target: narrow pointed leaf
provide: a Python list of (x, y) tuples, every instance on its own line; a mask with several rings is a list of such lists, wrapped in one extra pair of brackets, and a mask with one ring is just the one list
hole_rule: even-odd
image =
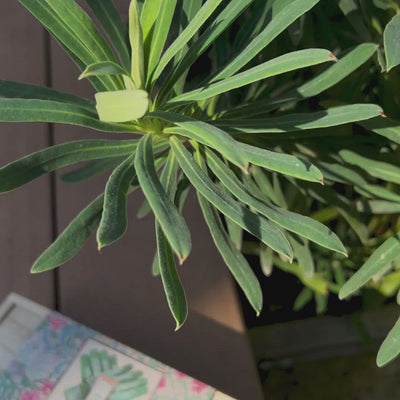
[(305, 159), (287, 154), (282, 154), (242, 143), (239, 143), (239, 149), (244, 152), (244, 157), (252, 164), (274, 171), (301, 179), (314, 182), (323, 182), (323, 176), (320, 170), (315, 166)]
[(298, 98), (306, 98), (315, 96), (325, 91), (339, 82), (348, 76), (373, 56), (379, 46), (374, 43), (364, 43), (357, 46), (344, 56), (339, 58), (337, 62), (332, 65), (326, 70), (314, 78), (300, 86), (296, 91), (298, 95)]
[(297, 19), (308, 11), (317, 4), (320, 0), (296, 0), (289, 3), (283, 10), (276, 15), (262, 32), (251, 41), (247, 47), (214, 78), (211, 80), (213, 82), (230, 77), (238, 71), (250, 61), (259, 53), (290, 25)]
[(33, 99), (50, 100), (74, 104), (91, 112), (94, 112), (94, 103), (90, 102), (90, 101), (68, 93), (59, 92), (53, 89), (40, 86), (21, 83), (17, 82), (0, 80), (0, 97), (23, 99)]
[(145, 74), (144, 54), (143, 45), (143, 36), (142, 29), (140, 23), (138, 7), (137, 0), (131, 0), (129, 11), (129, 36), (131, 47), (131, 74), (135, 83), (137, 88), (140, 89), (144, 88)]
[(86, 78), (94, 76), (109, 75), (124, 75), (129, 76), (129, 72), (127, 71), (119, 65), (113, 62), (109, 61), (105, 61), (103, 62), (99, 62), (89, 65), (82, 73), (79, 77), (80, 80)]
[(383, 111), (381, 107), (373, 104), (354, 104), (330, 108), (326, 110), (311, 113), (299, 114), (290, 114), (285, 116), (265, 119), (217, 120), (211, 122), (220, 128), (235, 132), (250, 133), (273, 133), (290, 132), (331, 127), (370, 119), (382, 115)]
[(148, 77), (149, 79), (159, 61), (161, 55), (165, 45), (172, 21), (177, 1), (178, 0), (169, 0), (167, 1), (161, 1), (159, 5), (158, 15), (156, 20), (154, 24), (154, 29), (152, 35), (151, 43), (148, 60), (147, 69)]
[(263, 202), (254, 197), (247, 192), (245, 187), (228, 167), (217, 157), (210, 151), (206, 151), (208, 164), (213, 172), (225, 187), (236, 197), (242, 202), (250, 206), (250, 207), (282, 227), (332, 250), (346, 254), (346, 250), (340, 240), (332, 231), (322, 224), (308, 217), (303, 216)]
[(309, 279), (313, 277), (315, 272), (315, 267), (313, 258), (307, 241), (295, 238), (291, 234), (288, 238), (294, 252), (294, 257), (297, 261), (302, 272), (305, 278)]
[(183, 171), (190, 181), (193, 186), (212, 204), (220, 211), (237, 224), (250, 233), (257, 237), (276, 251), (284, 255), (290, 259), (292, 258), (292, 250), (288, 241), (281, 231), (264, 218), (253, 213), (230, 197), (225, 195), (217, 185), (213, 183), (206, 173), (203, 171), (183, 145), (177, 138), (171, 136), (170, 140), (171, 146)]
[(67, 227), (56, 240), (35, 262), (31, 271), (33, 273), (39, 273), (53, 269), (65, 263), (76, 255), (91, 235), (96, 229), (100, 221), (103, 207), (103, 195), (98, 197), (75, 218)]
[(202, 26), (213, 13), (222, 1), (223, 0), (207, 0), (206, 2), (192, 20), (190, 21), (188, 26), (180, 33), (178, 37), (168, 48), (163, 55), (154, 72), (152, 79), (153, 82), (160, 76), (162, 72), (175, 55), (179, 53), (187, 44), (198, 32)]
[(375, 119), (364, 121), (359, 124), (366, 129), (373, 131), (373, 132), (385, 137), (398, 144), (400, 144), (400, 122), (398, 121), (392, 120), (388, 118), (375, 118)]
[(152, 141), (152, 137), (149, 133), (140, 140), (136, 153), (135, 165), (136, 171), (140, 185), (161, 227), (173, 249), (178, 256), (181, 262), (186, 259), (190, 252), (191, 246), (190, 233), (184, 220), (175, 206), (168, 196), (158, 178), (154, 165)]
[(254, 0), (242, 0), (240, 1), (230, 1), (217, 17), (215, 18), (214, 23), (209, 26), (195, 43), (189, 49), (184, 57), (174, 69), (170, 77), (164, 84), (162, 92), (164, 94), (169, 92), (180, 78), (205, 51), (235, 20)]
[(86, 127), (105, 132), (135, 132), (133, 125), (127, 124), (113, 124), (100, 121), (94, 107), (92, 112), (73, 104), (66, 103), (55, 101), (35, 99), (0, 99), (0, 121), (5, 122), (45, 122), (71, 124)]
[(388, 72), (393, 68), (400, 64), (400, 14), (395, 15), (391, 21), (386, 25), (384, 33), (384, 42), (386, 59), (387, 71)]
[(99, 140), (85, 140), (72, 142), (50, 147), (44, 150), (34, 153), (8, 164), (0, 169), (0, 192), (6, 192), (12, 190), (29, 182), (44, 174), (69, 165), (82, 161), (107, 157), (112, 157), (128, 155), (135, 151), (137, 144), (136, 140), (119, 141)]
[(250, 84), (267, 78), (310, 66), (330, 61), (334, 61), (335, 57), (328, 50), (318, 49), (307, 49), (286, 54), (266, 62), (230, 77), (209, 85), (183, 94), (175, 97), (169, 101), (169, 104), (191, 102), (203, 100)]
[(240, 150), (238, 142), (234, 140), (231, 136), (222, 130), (204, 122), (180, 115), (161, 111), (157, 111), (150, 114), (151, 115), (177, 125), (180, 128), (167, 128), (163, 131), (167, 133), (178, 133), (182, 135), (193, 139), (216, 149), (228, 159), (235, 164), (244, 169), (247, 167), (247, 161)]
[(151, 42), (151, 36), (154, 29), (154, 26), (157, 19), (161, 4), (163, 0), (145, 0), (142, 10), (140, 18), (140, 23), (142, 28), (143, 36), (143, 42), (145, 43), (149, 41)]
[(156, 223), (157, 253), (158, 265), (164, 289), (169, 307), (176, 322), (176, 330), (178, 330), (184, 323), (187, 317), (188, 312), (185, 292), (176, 269), (173, 253), (171, 247), (158, 223)]
[(393, 360), (399, 356), (400, 352), (400, 319), (398, 319), (396, 323), (389, 333), (388, 335), (382, 344), (378, 352), (377, 357), (377, 366), (382, 367), (386, 365)]
[(267, 102), (264, 100), (239, 107), (234, 112), (227, 112), (230, 116), (239, 115), (251, 116), (263, 114), (268, 107), (295, 100), (299, 100), (315, 96), (323, 92), (341, 81), (348, 76), (368, 60), (376, 51), (379, 46), (373, 43), (364, 43), (357, 46), (342, 57), (339, 58), (337, 62), (330, 66), (323, 72), (302, 85), (296, 89), (272, 99)]
[[(167, 162), (160, 177), (160, 181), (169, 196), (171, 200), (174, 200), (176, 189), (177, 191), (177, 172), (178, 166), (172, 152), (169, 152)], [(151, 212), (151, 208), (149, 202), (145, 198), (142, 204), (137, 213), (137, 218), (143, 218)], [(157, 164), (160, 158), (159, 156), (154, 164)], [(158, 169), (156, 165), (156, 170)], [(177, 208), (181, 211), (181, 209)]]
[(102, 217), (97, 232), (97, 241), (99, 250), (102, 248), (115, 242), (125, 234), (127, 227), (127, 197), (131, 183), (136, 175), (134, 165), (135, 154), (134, 152), (114, 170), (106, 184), (104, 195), (104, 201)]
[(400, 184), (400, 167), (381, 161), (371, 159), (362, 155), (356, 153), (350, 150), (341, 150), (339, 153), (342, 159), (346, 162), (353, 165), (357, 166), (366, 171), (370, 175), (379, 179), (383, 179), (389, 182)]
[(230, 219), (225, 217), (225, 223), (227, 227), (228, 233), (230, 238), (238, 250), (241, 250), (242, 246), (243, 238), (243, 230), (240, 226), (235, 223)]
[[(29, 0), (19, 0), (49, 31), (64, 47), (85, 65), (89, 65), (99, 61), (116, 61), (115, 57), (111, 49), (90, 18), (74, 0), (36, 0), (33, 2)], [(121, 83), (116, 77), (101, 77), (100, 79), (109, 90), (122, 88)]]
[(260, 246), (259, 256), (260, 258), (260, 263), (262, 270), (263, 274), (268, 277), (272, 274), (274, 261), (273, 260), (273, 254), (274, 254), (273, 250), (269, 247), (262, 243)]
[(130, 66), (130, 56), (126, 39), (127, 33), (126, 25), (122, 21), (118, 11), (111, 0), (86, 0), (110, 40), (118, 55), (124, 68), (129, 70)]
[(202, 195), (198, 193), (198, 198), (204, 217), (214, 241), (214, 242), (230, 271), (245, 294), (248, 300), (258, 315), (261, 311), (262, 307), (263, 297), (260, 285), (254, 273), (246, 260), (239, 250), (236, 247), (226, 232), (217, 211), (208, 202)]
[(341, 289), (339, 293), (339, 298), (342, 299), (350, 295), (355, 292), (368, 282), (373, 276), (386, 269), (388, 265), (400, 256), (400, 232), (385, 241), (382, 245), (378, 247), (371, 256), (364, 264), (345, 284)]

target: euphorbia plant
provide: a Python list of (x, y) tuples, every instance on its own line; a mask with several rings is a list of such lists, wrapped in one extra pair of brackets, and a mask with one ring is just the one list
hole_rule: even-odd
[[(50, 89), (12, 82), (0, 81), (0, 120), (19, 122), (37, 121), (78, 125), (109, 133), (122, 132), (133, 135), (123, 140), (86, 140), (58, 145), (27, 156), (0, 169), (0, 190), (4, 192), (15, 189), (45, 173), (82, 161), (90, 161), (87, 165), (67, 176), (69, 180), (85, 179), (113, 168), (103, 193), (85, 208), (33, 265), (32, 272), (42, 272), (63, 264), (76, 254), (95, 230), (99, 248), (112, 244), (125, 234), (127, 221), (126, 196), (141, 187), (147, 201), (140, 210), (141, 216), (151, 210), (154, 214), (157, 250), (152, 272), (161, 276), (170, 308), (179, 328), (187, 316), (185, 293), (179, 279), (174, 254), (181, 265), (189, 255), (191, 247), (190, 232), (181, 214), (188, 189), (194, 188), (211, 235), (227, 266), (258, 314), (262, 307), (262, 294), (258, 281), (240, 250), (240, 231), (244, 230), (257, 237), (264, 246), (287, 262), (302, 258), (309, 241), (345, 256), (347, 251), (336, 234), (317, 220), (288, 210), (279, 190), (279, 178), (285, 177), (294, 188), (301, 182), (324, 184), (324, 174), (312, 163), (313, 153), (283, 150), (273, 136), (285, 134), (296, 144), (297, 136), (348, 123), (382, 119), (382, 108), (373, 104), (347, 104), (305, 113), (284, 112), (284, 108), (272, 116), (277, 104), (295, 103), (315, 96), (338, 83), (370, 58), (376, 50), (375, 44), (357, 49), (357, 63), (351, 57), (339, 62), (330, 50), (315, 48), (300, 49), (270, 58), (267, 46), (294, 22), (317, 4), (319, 0), (272, 1), (186, 0), (179, 4), (176, 0), (131, 1), (129, 12), (129, 26), (122, 22), (111, 0), (85, 0), (108, 38), (104, 38), (92, 20), (74, 0), (19, 0), (57, 40), (81, 70), (80, 79), (88, 78), (96, 91), (95, 102)], [(302, 69), (324, 64), (326, 68), (304, 83), (285, 92), (287, 85)], [(199, 80), (188, 74), (192, 67), (204, 62), (205, 56), (212, 61), (211, 68)], [(230, 40), (239, 25), (243, 30)], [(254, 23), (247, 22), (254, 15)]]

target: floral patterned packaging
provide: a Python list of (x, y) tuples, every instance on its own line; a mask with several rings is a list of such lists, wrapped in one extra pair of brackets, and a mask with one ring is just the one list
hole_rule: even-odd
[(216, 393), (215, 389), (143, 354), (106, 337), (55, 312), (50, 312), (5, 371), (0, 376), (0, 400), (161, 400), (212, 400)]

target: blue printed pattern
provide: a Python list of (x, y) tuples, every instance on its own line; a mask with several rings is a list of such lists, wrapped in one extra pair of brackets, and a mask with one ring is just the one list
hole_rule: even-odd
[(58, 382), (76, 357), (80, 350), (89, 339), (94, 339), (148, 366), (163, 372), (163, 376), (151, 400), (210, 400), (214, 393), (214, 389), (139, 352), (106, 337), (55, 312), (51, 312), (48, 316), (40, 325), (37, 330), (28, 340), (16, 359), (12, 362), (7, 370), (0, 375), (0, 400), (46, 400)]

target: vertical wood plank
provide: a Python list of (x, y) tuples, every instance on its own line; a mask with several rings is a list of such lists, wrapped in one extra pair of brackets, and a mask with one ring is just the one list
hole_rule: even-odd
[[(34, 276), (30, 274), (30, 267), (35, 259), (51, 242), (50, 182), (49, 177), (43, 177), (34, 183), (22, 188), (0, 196), (0, 299), (4, 298), (11, 290), (26, 296), (44, 305), (52, 307), (54, 303), (53, 274)], [(44, 31), (40, 24), (16, 1), (0, 1), (0, 78), (38, 84), (45, 84), (45, 62)], [(31, 152), (47, 147), (48, 143), (48, 127), (44, 124), (2, 124), (0, 126), (0, 164), (3, 165)]]
[[(140, 193), (135, 193), (129, 201), (129, 228), (124, 238), (99, 254), (93, 237), (77, 257), (59, 269), (59, 288), (61, 312), (85, 324), (150, 355), (155, 358), (202, 380), (238, 398), (262, 399), (254, 365), (233, 283), (213, 245), (197, 204), (192, 197), (185, 212), (192, 231), (193, 253), (180, 271), (188, 296), (190, 312), (188, 321), (178, 333), (174, 332), (174, 322), (167, 305), (160, 280), (151, 276), (151, 264), (155, 249), (154, 222), (151, 217), (141, 220), (136, 219), (135, 214), (143, 199)], [(58, 227), (62, 229), (96, 196), (103, 190), (107, 176), (73, 186), (57, 180)], [(93, 93), (84, 82), (77, 82), (79, 72), (63, 53), (56, 42), (52, 42), (53, 87), (92, 98)], [(56, 143), (85, 138), (112, 138), (116, 136), (80, 128), (56, 125), (55, 130)], [(128, 1), (117, 2), (121, 9), (127, 9)]]

